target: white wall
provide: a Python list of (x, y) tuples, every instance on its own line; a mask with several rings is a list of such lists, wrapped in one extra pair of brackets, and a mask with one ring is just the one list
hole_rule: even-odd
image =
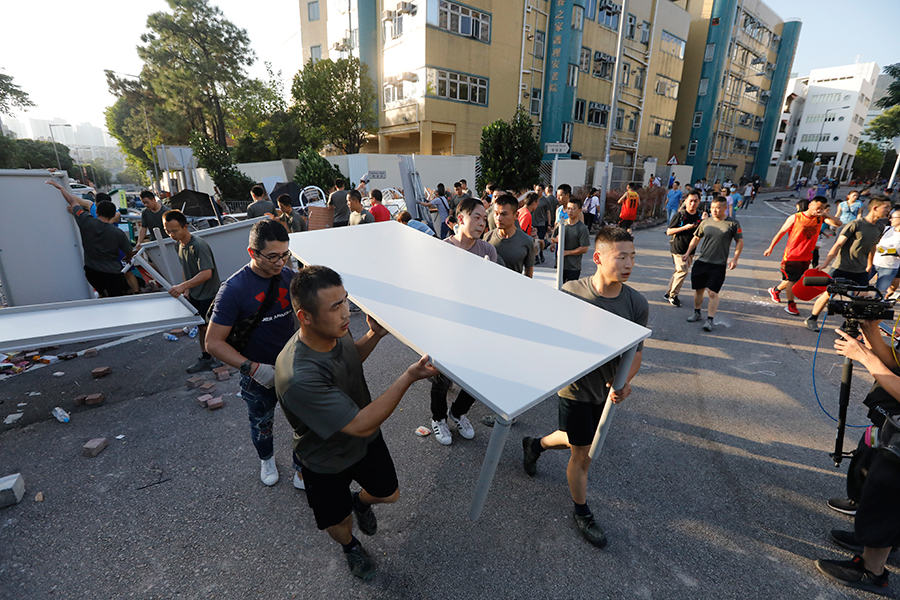
[[(367, 172), (372, 178), (367, 186), (369, 190), (389, 187), (402, 188), (399, 165), (401, 154), (355, 154), (353, 155), (327, 156), (326, 159), (341, 170), (354, 183), (358, 183), (361, 176)], [(475, 189), (475, 165), (476, 157), (467, 155), (439, 156), (416, 155), (414, 158), (416, 167), (423, 184), (431, 190), (439, 183), (443, 183), (452, 192), (452, 184), (460, 179), (466, 179), (470, 189)]]
[(293, 180), (294, 174), (299, 163), (298, 159), (280, 159), (282, 160), (256, 162), (250, 163), (239, 163), (235, 165), (237, 169), (255, 182), (262, 182), (265, 178), (272, 177), (279, 177), (279, 181), (289, 182)]

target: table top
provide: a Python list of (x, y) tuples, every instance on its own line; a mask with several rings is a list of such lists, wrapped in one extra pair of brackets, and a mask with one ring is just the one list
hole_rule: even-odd
[(502, 417), (509, 419), (521, 414), (571, 382), (649, 337), (651, 331), (581, 300), (394, 221), (290, 234), (290, 249), (301, 263), (325, 265), (338, 272), (351, 299), (404, 343), (422, 354), (428, 353), (436, 367)]

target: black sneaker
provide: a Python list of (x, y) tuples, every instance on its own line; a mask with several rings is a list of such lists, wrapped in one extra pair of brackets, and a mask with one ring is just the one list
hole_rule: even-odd
[(669, 303), (674, 306), (676, 307), (680, 307), (681, 306), (681, 302), (677, 295), (673, 296), (668, 296), (667, 298)]
[(878, 594), (887, 594), (889, 584), (887, 569), (882, 574), (877, 576), (865, 568), (863, 558), (857, 555), (850, 560), (841, 561), (820, 559), (815, 561), (816, 568), (828, 578), (843, 585), (872, 592)]
[(353, 492), (353, 511), (356, 517), (358, 526), (361, 532), (370, 536), (375, 534), (377, 530), (377, 520), (371, 505), (367, 505), (359, 500), (359, 492)]
[(206, 371), (210, 371), (215, 368), (215, 364), (216, 360), (212, 358), (201, 358), (197, 362), (187, 368), (186, 371), (188, 373), (196, 373)]
[(849, 516), (855, 516), (857, 511), (857, 504), (854, 500), (847, 498), (836, 497), (828, 499), (827, 506), (833, 510)]
[(526, 473), (527, 474), (532, 477), (536, 475), (536, 463), (541, 454), (536, 452), (533, 449), (534, 438), (526, 436), (522, 438), (523, 456), (523, 467)]
[(816, 319), (811, 318), (813, 317), (808, 317), (804, 322), (806, 327), (810, 330), (815, 332), (819, 332), (819, 327)]
[(687, 318), (687, 322), (695, 322), (700, 321), (702, 317), (699, 311), (695, 311), (691, 316)]
[(863, 545), (856, 536), (854, 531), (850, 531), (834, 529), (830, 531), (829, 539), (840, 547), (850, 550), (857, 554), (861, 554), (863, 551)]
[(349, 551), (345, 553), (348, 565), (352, 574), (357, 577), (365, 581), (369, 580), (374, 576), (376, 569), (375, 563), (365, 549), (361, 545), (357, 545)]
[(579, 531), (584, 538), (593, 545), (599, 548), (605, 547), (607, 543), (607, 539), (603, 531), (595, 521), (593, 515), (582, 516), (574, 513), (574, 518), (576, 526)]

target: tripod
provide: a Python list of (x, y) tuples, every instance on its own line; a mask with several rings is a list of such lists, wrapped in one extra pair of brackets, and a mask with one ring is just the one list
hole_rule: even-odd
[[(846, 419), (849, 402), (853, 368), (853, 361), (845, 356), (842, 368), (842, 372), (839, 396), (839, 410), (837, 422), (837, 431), (834, 451), (829, 454), (834, 461), (835, 467), (839, 467), (843, 458), (852, 458), (853, 452), (848, 453), (843, 451), (843, 444), (846, 425)], [(848, 317), (840, 328), (853, 338), (859, 337), (859, 321)]]

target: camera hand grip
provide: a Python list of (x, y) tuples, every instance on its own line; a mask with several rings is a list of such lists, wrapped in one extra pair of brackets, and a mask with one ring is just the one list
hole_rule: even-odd
[(815, 276), (803, 277), (803, 285), (809, 287), (819, 287), (826, 286), (832, 281), (832, 277)]

